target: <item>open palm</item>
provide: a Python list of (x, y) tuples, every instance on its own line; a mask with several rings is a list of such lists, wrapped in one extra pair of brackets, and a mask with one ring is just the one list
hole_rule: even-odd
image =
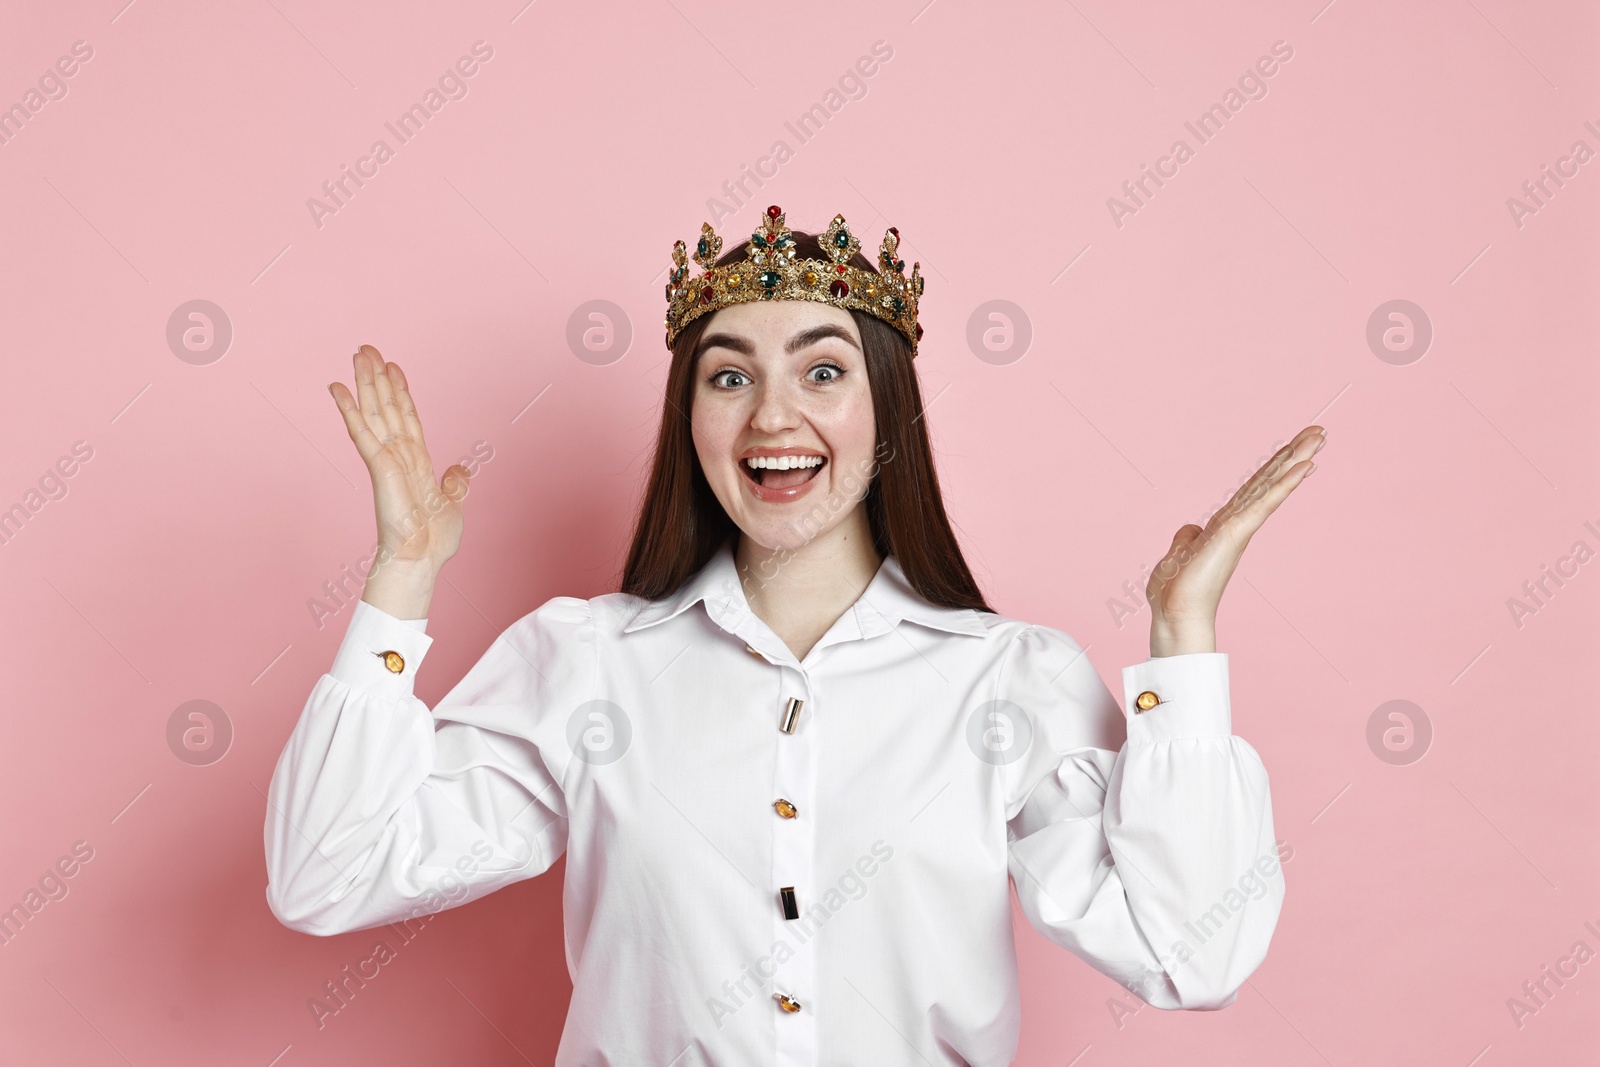
[(466, 497), (470, 476), (463, 465), (450, 466), (437, 483), (417, 412), (401, 368), (395, 362), (386, 363), (377, 349), (365, 344), (353, 356), (357, 390), (355, 398), (341, 382), (328, 386), (343, 416), (348, 431), (371, 476), (379, 535), (379, 559), (395, 561), (399, 566), (438, 571), (459, 548), (463, 526), (462, 501)]
[(1233, 497), (1209, 519), (1205, 527), (1189, 523), (1178, 530), (1166, 556), (1158, 563), (1147, 584), (1146, 597), (1152, 608), (1151, 655), (1160, 656), (1215, 649), (1215, 620), (1222, 593), (1252, 535), (1316, 466), (1310, 460), (1326, 443), (1325, 430), (1314, 424), (1303, 429), (1240, 487)]

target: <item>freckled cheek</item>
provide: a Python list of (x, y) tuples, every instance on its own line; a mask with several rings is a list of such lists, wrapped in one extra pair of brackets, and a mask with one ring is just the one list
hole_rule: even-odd
[(697, 399), (691, 407), (691, 422), (694, 446), (703, 470), (711, 481), (728, 480), (739, 472), (733, 470), (730, 459), (744, 417), (729, 406), (702, 402)]
[(836, 475), (870, 459), (875, 444), (876, 432), (870, 395), (866, 396), (841, 398), (839, 402), (816, 412), (814, 424), (822, 435), (835, 459)]

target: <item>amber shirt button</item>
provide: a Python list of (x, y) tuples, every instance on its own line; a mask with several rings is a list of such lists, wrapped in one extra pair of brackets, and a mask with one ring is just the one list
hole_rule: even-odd
[(797, 815), (797, 808), (788, 799), (778, 798), (773, 805), (779, 815), (785, 819), (794, 819)]
[(386, 668), (394, 673), (400, 673), (404, 670), (405, 662), (403, 658), (398, 652), (392, 650), (378, 653), (383, 658)]
[(784, 994), (775, 993), (772, 998), (777, 1001), (782, 1010), (788, 1013), (795, 1013), (801, 1011), (801, 1006), (798, 1001)]
[(1143, 691), (1137, 697), (1135, 703), (1136, 709), (1136, 713), (1141, 713), (1149, 710), (1155, 707), (1160, 701), (1158, 695), (1151, 691)]

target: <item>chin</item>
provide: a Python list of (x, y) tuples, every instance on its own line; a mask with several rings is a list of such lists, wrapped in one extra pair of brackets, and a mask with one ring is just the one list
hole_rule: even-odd
[(826, 527), (814, 530), (793, 526), (786, 522), (747, 522), (739, 524), (740, 532), (744, 538), (763, 551), (772, 554), (791, 554), (798, 551), (836, 524), (831, 519)]

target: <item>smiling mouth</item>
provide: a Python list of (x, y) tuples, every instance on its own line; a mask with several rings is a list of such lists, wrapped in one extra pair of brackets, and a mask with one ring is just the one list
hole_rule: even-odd
[(739, 463), (739, 467), (746, 477), (759, 486), (774, 490), (794, 489), (812, 480), (827, 463), (825, 456), (806, 456), (752, 457)]

